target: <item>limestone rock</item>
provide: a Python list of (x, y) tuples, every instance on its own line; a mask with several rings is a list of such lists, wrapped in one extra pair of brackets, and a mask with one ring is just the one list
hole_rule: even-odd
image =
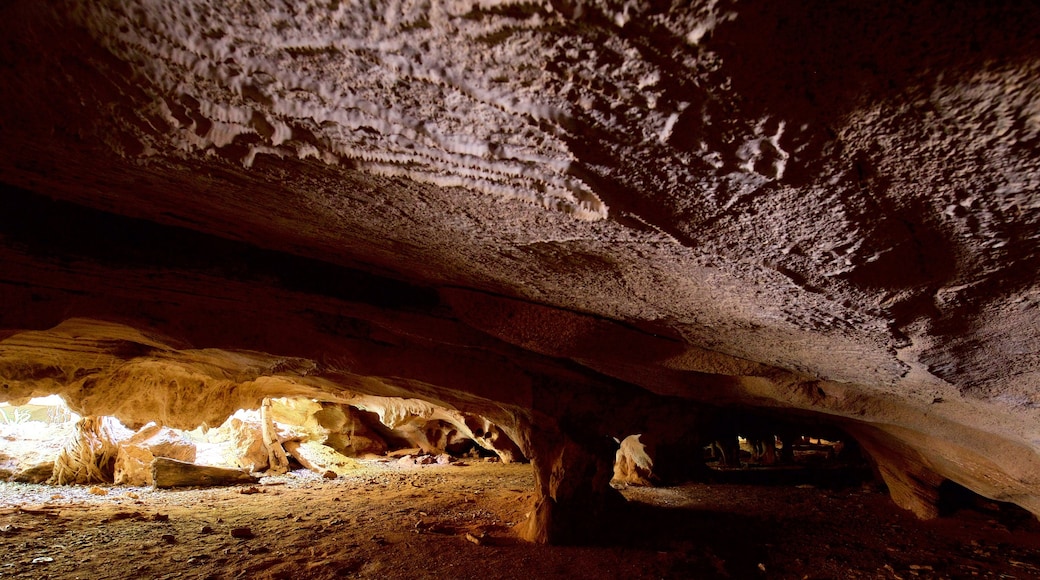
[(610, 515), (625, 500), (608, 484), (612, 474), (612, 453), (609, 445), (603, 442), (600, 446), (581, 445), (560, 434), (543, 434), (535, 444), (539, 449), (532, 453), (539, 495), (527, 520), (518, 525), (520, 535), (529, 541), (554, 544), (583, 543), (599, 539), (610, 526)]
[[(614, 449), (600, 457), (611, 437), (652, 432), (639, 408), (680, 401), (713, 409), (766, 409), (831, 425), (862, 436), (901, 503), (927, 516), (931, 487), (943, 479), (1040, 514), (1040, 169), (1040, 40), (1034, 31), (1040, 8), (1032, 2), (973, 2), (952, 11), (948, 2), (553, 2), (492, 9), (461, 1), (439, 2), (437, 10), (386, 9), (379, 3), (339, 3), (336, 10), (299, 10), (188, 0), (190, 6), (113, 1), (0, 3), (0, 59), (9, 71), (0, 87), (0, 265), (0, 399), (16, 401), (56, 392), (78, 413), (189, 428), (215, 424), (272, 396), (350, 403), (372, 396), (390, 430), (417, 416), (410, 436), (432, 450), (477, 436), (462, 415), (480, 416), (500, 428), (540, 473), (537, 537), (568, 536), (581, 503), (549, 483), (553, 469), (606, 488)], [(514, 453), (488, 440), (505, 462)]]
[(652, 485), (657, 478), (653, 470), (653, 460), (646, 451), (646, 446), (640, 442), (640, 434), (627, 436), (621, 441), (620, 446), (616, 454), (614, 466), (614, 472), (611, 484), (616, 486), (635, 485), (642, 485), (647, 486)]
[(152, 462), (157, 457), (164, 457), (190, 463), (196, 460), (196, 446), (186, 438), (169, 428), (151, 424), (141, 429), (126, 441), (120, 443), (114, 467), (114, 479), (116, 484), (136, 486), (152, 485)]
[(462, 421), (472, 438), (480, 447), (494, 452), (503, 463), (523, 462), (525, 458), (517, 445), (507, 433), (498, 425), (483, 417), (470, 414), (463, 414)]
[(292, 397), (272, 398), (271, 411), (272, 420), (286, 426), (292, 426), (295, 437), (299, 437), (317, 440), (322, 438), (325, 434), (324, 426), (320, 422), (316, 416), (323, 408), (323, 404), (307, 398)]
[(197, 486), (221, 486), (245, 483), (256, 483), (259, 479), (242, 470), (198, 465), (167, 458), (159, 457), (152, 462), (152, 475), (153, 485), (157, 488), (188, 487)]
[(326, 445), (313, 441), (290, 441), (285, 443), (285, 450), (302, 465), (306, 468), (320, 474), (331, 472), (339, 476), (349, 475), (353, 471), (357, 469), (359, 465), (357, 461), (341, 454)]
[(152, 466), (155, 457), (146, 447), (133, 445), (121, 445), (117, 454), (114, 475), (114, 482), (119, 485), (143, 486), (152, 484), (151, 476)]
[(469, 439), (460, 434), (454, 426), (444, 421), (437, 419), (426, 419), (419, 417), (415, 417), (393, 429), (394, 436), (404, 441), (404, 447), (419, 447), (423, 453), (435, 455), (446, 452), (451, 448), (458, 451)]
[(188, 439), (172, 429), (153, 425), (142, 429), (128, 439), (124, 441), (124, 445), (136, 445), (146, 448), (156, 457), (165, 457), (193, 463), (196, 455), (195, 445)]
[(324, 444), (344, 455), (350, 457), (357, 457), (370, 454), (379, 455), (385, 454), (387, 450), (387, 444), (379, 434), (368, 425), (378, 421), (374, 414), (359, 410), (349, 405), (323, 404), (318, 412), (314, 414), (320, 426), (326, 430), (327, 434), (324, 439)]
[(48, 483), (58, 485), (67, 485), (97, 483), (111, 483), (113, 479), (115, 458), (118, 452), (118, 422), (109, 417), (87, 416), (77, 421), (75, 427), (75, 435), (67, 441), (54, 460), (54, 472)]
[(403, 448), (418, 447), (427, 453), (437, 453), (447, 451), (457, 454), (462, 453), (471, 447), (471, 442), (484, 449), (495, 453), (505, 463), (525, 460), (524, 455), (505, 429), (485, 417), (476, 414), (456, 411), (414, 399), (397, 399), (367, 396), (359, 398), (358, 405), (377, 414), (380, 420), (374, 423), (369, 415), (361, 414), (361, 420), (385, 440), (390, 448)]
[(46, 482), (52, 477), (54, 468), (53, 462), (45, 462), (22, 470), (14, 474), (10, 479), (12, 482), (23, 483), (42, 483)]
[(256, 471), (265, 470), (268, 465), (268, 452), (264, 445), (261, 427), (259, 423), (246, 422), (236, 418), (231, 418), (228, 423), (227, 428), (232, 442), (229, 460), (240, 468), (252, 473)]

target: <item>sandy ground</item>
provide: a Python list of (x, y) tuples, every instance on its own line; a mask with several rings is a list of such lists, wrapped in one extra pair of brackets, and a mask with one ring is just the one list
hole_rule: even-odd
[(156, 578), (448, 578), (488, 580), (498, 578), (966, 578), (1040, 578), (1040, 525), (1016, 512), (986, 502), (934, 522), (921, 522), (895, 507), (879, 489), (859, 484), (833, 490), (810, 485), (688, 484), (674, 488), (627, 488), (628, 508), (602, 545), (587, 547), (547, 547), (518, 542), (511, 529), (529, 507), (533, 478), (530, 466), (476, 462), (466, 465), (404, 467), (394, 463), (371, 462), (351, 476), (327, 481), (305, 470), (265, 480), (254, 486), (164, 491), (147, 488), (106, 487), (104, 496), (91, 493), (90, 486), (54, 487), (0, 482), (0, 578), (72, 578), (95, 579)]

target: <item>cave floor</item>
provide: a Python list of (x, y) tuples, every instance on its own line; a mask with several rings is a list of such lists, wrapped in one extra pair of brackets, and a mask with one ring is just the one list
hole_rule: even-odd
[(962, 511), (936, 521), (922, 522), (895, 507), (879, 489), (857, 486), (831, 490), (814, 487), (698, 483), (668, 488), (629, 488), (623, 492), (632, 501), (602, 545), (590, 547), (548, 547), (518, 542), (511, 530), (530, 504), (533, 475), (530, 466), (477, 462), (467, 465), (406, 467), (371, 462), (349, 477), (325, 480), (307, 471), (266, 479), (253, 486), (166, 491), (147, 488), (107, 487), (103, 496), (91, 492), (91, 486), (54, 487), (0, 482), (0, 578), (392, 578), (767, 578), (1040, 578), (1040, 526), (1034, 520), (1006, 514), (995, 505)]

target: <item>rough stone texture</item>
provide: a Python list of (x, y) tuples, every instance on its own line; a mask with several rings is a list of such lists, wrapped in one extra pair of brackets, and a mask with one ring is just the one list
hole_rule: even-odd
[(228, 436), (232, 444), (229, 451), (229, 464), (234, 465), (251, 473), (266, 470), (269, 466), (268, 451), (264, 444), (260, 424), (244, 421), (237, 418), (231, 418), (226, 425)]
[(336, 475), (347, 475), (358, 467), (358, 463), (354, 460), (321, 443), (314, 441), (290, 441), (285, 443), (285, 450), (306, 468), (316, 472), (324, 474), (330, 472)]
[(677, 400), (811, 415), (865, 438), (888, 480), (926, 489), (945, 479), (1040, 514), (1040, 287), (1040, 154), (1040, 9), (1027, 2), (784, 2), (765, 5), (727, 0), (678, 3), (582, 2), (243, 3), (238, 2), (9, 2), (0, 7), (0, 58), (7, 66), (0, 92), (0, 181), (10, 186), (0, 200), (0, 304), (0, 350), (0, 400), (60, 392), (79, 413), (114, 414), (131, 424), (212, 425), (267, 396), (302, 396), (348, 404), (359, 395), (420, 399), (490, 420), (535, 464), (541, 497), (532, 536), (547, 540), (575, 531), (562, 521), (603, 500), (613, 452), (602, 443), (640, 431), (646, 413)]
[(476, 444), (485, 449), (496, 453), (502, 462), (509, 463), (526, 460), (521, 451), (503, 428), (482, 417), (470, 414), (463, 414), (461, 420), (462, 425), (461, 433), (473, 440)]
[(10, 481), (20, 483), (31, 483), (36, 484), (45, 483), (53, 476), (54, 462), (50, 461), (32, 466), (25, 469), (14, 474), (10, 477)]
[(155, 456), (146, 448), (133, 445), (121, 445), (117, 454), (114, 469), (114, 483), (118, 485), (143, 486), (152, 485), (152, 466)]
[(449, 452), (453, 447), (457, 447), (468, 439), (459, 435), (458, 431), (449, 424), (440, 420), (427, 420), (419, 418), (408, 421), (396, 427), (393, 431), (395, 437), (407, 441), (402, 447), (418, 447), (424, 454), (437, 455)]
[(152, 461), (152, 480), (156, 488), (190, 487), (203, 486), (223, 486), (246, 483), (255, 483), (260, 479), (242, 470), (198, 465), (159, 456)]
[(323, 409), (323, 405), (319, 402), (304, 398), (281, 398), (271, 400), (270, 414), (273, 421), (287, 427), (291, 426), (291, 430), (309, 439), (322, 439), (326, 434), (326, 429), (317, 416)]
[(386, 442), (368, 424), (364, 415), (366, 413), (348, 405), (324, 404), (315, 416), (322, 427), (328, 431), (323, 443), (338, 452), (349, 457), (355, 457), (370, 454), (383, 455), (388, 449)]
[(119, 443), (114, 468), (114, 483), (123, 485), (142, 486), (152, 485), (152, 463), (156, 457), (164, 457), (190, 463), (196, 461), (196, 449), (194, 444), (171, 429), (152, 424), (143, 428), (128, 439)]
[(640, 442), (640, 434), (629, 436), (622, 440), (615, 457), (613, 476), (610, 483), (615, 486), (638, 485), (653, 485), (656, 478), (653, 469), (653, 460), (647, 452), (644, 444)]
[(482, 416), (459, 412), (420, 400), (367, 396), (354, 398), (351, 404), (379, 417), (373, 422), (365, 414), (357, 415), (360, 422), (381, 433), (391, 446), (398, 448), (417, 448), (428, 454), (460, 451), (470, 441), (497, 455), (505, 463), (525, 460), (523, 453), (504, 429)]

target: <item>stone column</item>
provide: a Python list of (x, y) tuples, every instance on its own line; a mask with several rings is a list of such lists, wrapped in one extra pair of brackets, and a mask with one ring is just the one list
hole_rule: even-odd
[(900, 507), (910, 511), (923, 520), (938, 517), (938, 488), (945, 478), (926, 466), (927, 462), (921, 455), (904, 443), (893, 437), (887, 436), (878, 429), (863, 426), (848, 430), (874, 464), (887, 487), (891, 498)]
[(531, 459), (535, 472), (537, 498), (527, 520), (519, 525), (520, 536), (529, 541), (550, 544), (570, 544), (587, 543), (599, 537), (608, 526), (607, 521), (610, 515), (624, 504), (624, 498), (608, 484), (612, 476), (616, 443), (608, 437), (585, 437), (577, 438), (554, 429), (539, 429), (530, 435), (531, 450), (525, 450)]

